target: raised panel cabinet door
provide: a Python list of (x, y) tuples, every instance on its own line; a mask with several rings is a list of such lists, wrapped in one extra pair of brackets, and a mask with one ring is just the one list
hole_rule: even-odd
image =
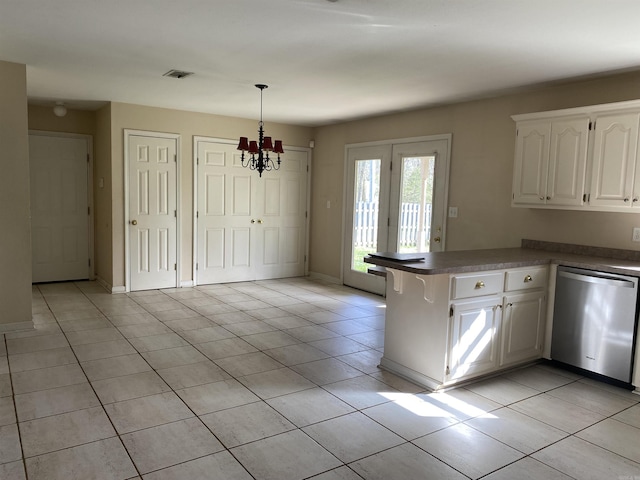
[(584, 205), (585, 180), (589, 126), (589, 116), (577, 119), (553, 121), (551, 128), (551, 135), (547, 184), (546, 203), (552, 205)]
[(177, 287), (177, 169), (176, 164), (177, 142), (176, 138), (167, 138), (139, 135), (129, 135), (128, 139), (129, 231), (129, 270), (131, 291)]
[(551, 129), (551, 124), (550, 120), (518, 123), (517, 128), (513, 188), (513, 204), (542, 204), (546, 203), (548, 167)]
[(498, 340), (501, 319), (502, 301), (500, 297), (492, 296), (485, 299), (453, 303), (453, 314), (450, 318), (450, 330), (448, 350), (448, 358), (446, 376), (447, 382), (454, 381), (475, 376), (492, 371), (497, 368), (498, 356)]
[(631, 207), (633, 203), (633, 179), (636, 168), (637, 149), (640, 113), (624, 113), (598, 116), (595, 121), (595, 133), (592, 172), (591, 177), (590, 205), (594, 206), (617, 207)]
[(543, 291), (511, 295), (504, 297), (502, 331), (502, 342), (500, 360), (500, 366), (503, 366), (540, 358), (542, 354), (544, 334), (544, 328), (545, 296)]

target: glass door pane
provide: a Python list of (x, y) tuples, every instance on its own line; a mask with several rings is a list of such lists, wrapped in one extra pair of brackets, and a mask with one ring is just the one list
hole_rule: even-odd
[(435, 164), (435, 156), (411, 156), (402, 158), (400, 205), (398, 217), (398, 233), (397, 246), (399, 252), (426, 252), (430, 250), (434, 182)]
[(378, 218), (380, 206), (380, 175), (381, 159), (371, 159), (369, 160), (357, 160), (355, 164), (354, 191), (354, 203), (352, 233), (351, 269), (360, 272), (366, 272), (369, 265), (363, 262), (363, 258), (367, 255), (377, 251), (378, 241)]

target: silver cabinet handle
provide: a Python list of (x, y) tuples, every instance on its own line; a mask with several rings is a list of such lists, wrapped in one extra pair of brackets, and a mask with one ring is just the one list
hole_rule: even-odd
[(475, 288), (477, 289), (481, 289), (481, 288), (485, 287), (485, 283), (483, 281), (479, 281), (475, 284)]

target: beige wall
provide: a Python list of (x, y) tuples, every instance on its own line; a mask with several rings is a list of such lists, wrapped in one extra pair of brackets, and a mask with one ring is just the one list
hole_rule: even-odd
[[(193, 136), (206, 136), (229, 139), (236, 139), (242, 136), (257, 137), (258, 120), (251, 120), (119, 103), (111, 103), (111, 129), (112, 177), (111, 182), (113, 202), (112, 221), (112, 285), (116, 287), (125, 286), (124, 180), (124, 129), (141, 130), (179, 134), (181, 138), (181, 149), (179, 153), (181, 187), (180, 196), (180, 238), (181, 250), (179, 254), (181, 269), (179, 273), (179, 282), (187, 282), (192, 280), (193, 251)], [(304, 127), (298, 127), (266, 122), (265, 129), (272, 137), (282, 139), (285, 145), (308, 147), (312, 135), (312, 129)]]
[(0, 333), (18, 328), (25, 328), (31, 325), (31, 262), (30, 197), (26, 79), (26, 65), (0, 61), (0, 131), (0, 163), (2, 170), (0, 177), (0, 253), (0, 320)]
[[(635, 99), (640, 98), (640, 72), (584, 81), (578, 81), (516, 94), (374, 118), (318, 128), (315, 133), (314, 165), (312, 179), (310, 271), (336, 278), (341, 276), (341, 236), (334, 233), (342, 231), (344, 144), (437, 134), (452, 133), (451, 170), (449, 196), (449, 205), (459, 207), (459, 218), (448, 219), (446, 250), (453, 250), (519, 246), (521, 238), (526, 238), (637, 250), (640, 245), (631, 241), (632, 226), (640, 226), (640, 217), (636, 214), (564, 211), (514, 208), (510, 207), (515, 137), (515, 125), (510, 115)], [(326, 208), (326, 200), (331, 200), (331, 209)]]
[(64, 117), (56, 117), (53, 112), (53, 107), (48, 107), (29, 105), (28, 110), (28, 119), (29, 129), (34, 130), (80, 134), (95, 136), (96, 120), (96, 113), (92, 111), (75, 110), (69, 109)]
[(113, 209), (112, 194), (111, 105), (109, 104), (95, 112), (94, 169), (93, 189), (94, 193), (94, 234), (95, 244), (94, 248), (95, 270), (96, 277), (109, 286), (113, 285), (112, 239), (113, 233), (112, 223)]

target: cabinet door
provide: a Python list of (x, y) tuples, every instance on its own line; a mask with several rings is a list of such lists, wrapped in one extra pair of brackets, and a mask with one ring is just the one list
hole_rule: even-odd
[(502, 343), (500, 361), (500, 366), (512, 364), (541, 357), (543, 347), (545, 308), (545, 296), (543, 291), (512, 295), (504, 297), (502, 332)]
[(493, 296), (483, 299), (464, 302), (454, 302), (452, 306), (453, 313), (450, 319), (449, 332), (448, 359), (446, 373), (447, 382), (478, 375), (492, 371), (497, 367), (498, 353), (497, 343), (502, 306), (500, 297)]
[(516, 149), (514, 169), (513, 204), (544, 204), (547, 193), (546, 188), (547, 181), (551, 125), (550, 120), (520, 123), (517, 127)]
[(636, 166), (636, 160), (640, 113), (626, 113), (597, 116), (595, 126), (595, 134), (590, 202), (592, 206), (624, 207), (633, 205), (633, 179)]
[(584, 201), (585, 178), (589, 124), (589, 116), (576, 119), (553, 121), (551, 128), (551, 134), (546, 196), (546, 203), (550, 205), (583, 205)]

